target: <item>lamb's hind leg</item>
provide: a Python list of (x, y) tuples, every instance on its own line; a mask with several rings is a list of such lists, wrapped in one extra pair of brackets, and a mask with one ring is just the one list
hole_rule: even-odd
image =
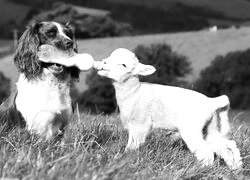
[(223, 158), (227, 165), (232, 169), (239, 169), (242, 165), (242, 160), (240, 154), (240, 152), (236, 145), (235, 141), (226, 139), (227, 138), (222, 137), (222, 136), (218, 131), (218, 133), (210, 135), (207, 137), (207, 141), (212, 150), (218, 155), (222, 158)]
[(217, 109), (212, 119), (212, 123), (211, 124), (208, 128), (208, 133), (206, 139), (206, 140), (212, 150), (219, 156), (224, 159), (224, 160), (228, 166), (232, 169), (237, 169), (241, 167), (242, 165), (242, 161), (240, 156), (240, 152), (236, 145), (235, 141), (226, 139), (226, 136), (230, 128), (228, 118), (228, 111), (229, 107), (225, 106), (225, 107)]
[(204, 140), (201, 132), (193, 130), (186, 131), (184, 130), (185, 131), (180, 131), (181, 136), (187, 145), (190, 151), (194, 153), (198, 160), (202, 162), (204, 166), (205, 165), (212, 165), (214, 161), (214, 154), (212, 150), (210, 148), (205, 140)]

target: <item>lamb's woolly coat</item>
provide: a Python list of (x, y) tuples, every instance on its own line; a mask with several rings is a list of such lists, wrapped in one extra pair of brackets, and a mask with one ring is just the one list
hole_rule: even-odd
[(148, 83), (144, 83), (139, 81), (138, 75), (147, 75), (151, 74), (156, 70), (152, 66), (141, 64), (132, 52), (125, 49), (116, 49), (111, 55), (100, 63), (98, 74), (112, 79), (115, 88), (117, 101), (120, 110), (121, 120), (124, 126), (128, 130), (129, 136), (128, 142), (126, 150), (138, 148), (140, 144), (144, 142), (146, 136), (151, 128), (162, 128), (177, 131), (185, 142), (190, 150), (195, 153), (196, 157), (206, 165), (212, 164), (214, 160), (214, 153), (222, 157), (231, 168), (239, 168), (242, 164), (239, 150), (236, 146), (235, 142), (225, 137), (229, 130), (228, 113), (230, 103), (228, 97), (224, 95), (216, 98), (210, 98), (200, 93), (190, 90), (182, 88)]
[[(209, 98), (204, 95), (191, 90), (170, 86), (165, 86), (156, 84), (144, 83), (139, 82), (137, 78), (131, 78), (125, 83), (127, 84), (113, 83), (116, 91), (116, 96), (121, 113), (123, 123), (126, 127), (134, 118), (137, 122), (135, 123), (146, 123), (148, 120), (153, 128), (163, 127), (169, 129), (189, 129), (195, 126), (198, 127), (194, 129), (202, 129), (206, 123), (212, 118), (217, 109), (225, 107), (224, 108), (226, 111), (229, 107), (229, 102), (227, 96), (222, 96), (215, 98)], [(228, 121), (224, 121), (221, 131), (225, 134), (229, 131), (229, 126)], [(207, 121), (201, 121), (200, 118), (203, 118), (206, 117)], [(138, 122), (138, 120), (142, 121), (143, 122)], [(185, 121), (182, 119), (186, 119)]]

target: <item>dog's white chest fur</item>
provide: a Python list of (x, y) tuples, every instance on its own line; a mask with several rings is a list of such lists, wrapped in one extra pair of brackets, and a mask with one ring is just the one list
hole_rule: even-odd
[[(16, 99), (16, 107), (21, 113), (27, 124), (27, 128), (37, 134), (45, 135), (48, 138), (52, 137), (63, 125), (67, 123), (69, 117), (72, 113), (72, 107), (70, 95), (70, 77), (66, 77), (66, 81), (65, 79), (61, 81), (52, 74), (45, 72), (43, 78), (36, 80), (27, 80), (23, 74), (20, 75), (17, 85), (18, 93)], [(46, 68), (44, 71), (48, 71)]]

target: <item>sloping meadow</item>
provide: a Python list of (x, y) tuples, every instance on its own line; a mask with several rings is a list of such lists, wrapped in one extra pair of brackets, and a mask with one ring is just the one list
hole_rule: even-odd
[(222, 178), (237, 179), (246, 179), (250, 178), (250, 131), (247, 126), (243, 125), (234, 127), (230, 135), (237, 143), (242, 155), (244, 164), (243, 170), (233, 171), (227, 168), (221, 159), (217, 158), (213, 167), (203, 167), (190, 152), (183, 142), (167, 131), (161, 130), (157, 130), (148, 135), (146, 142), (137, 150), (125, 153), (124, 150), (127, 140), (127, 134), (120, 124), (119, 116), (115, 114), (109, 116), (84, 114), (73, 118), (65, 133), (64, 137), (60, 140), (56, 139), (50, 142), (41, 140), (22, 129), (16, 129), (8, 134), (0, 133), (0, 177), (23, 179), (104, 179), (206, 179), (218, 179)]

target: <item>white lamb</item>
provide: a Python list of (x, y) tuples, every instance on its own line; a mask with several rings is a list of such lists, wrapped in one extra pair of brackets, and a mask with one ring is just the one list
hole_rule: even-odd
[(107, 77), (113, 80), (113, 84), (115, 88), (117, 101), (120, 111), (121, 120), (124, 126), (128, 130), (129, 136), (126, 150), (138, 148), (140, 144), (144, 142), (147, 135), (151, 128), (162, 128), (177, 131), (190, 149), (201, 162), (205, 165), (209, 165), (213, 164), (215, 153), (224, 159), (228, 166), (233, 169), (237, 169), (242, 166), (242, 162), (239, 150), (233, 140), (229, 140), (225, 137), (229, 129), (228, 115), (229, 105), (229, 101), (228, 97), (224, 95), (216, 98), (210, 98), (200, 93), (190, 90), (182, 88), (141, 82), (139, 82), (138, 75), (146, 76), (155, 72), (155, 67), (140, 63), (134, 53), (126, 49), (120, 48), (112, 52), (111, 56), (103, 60), (96, 66), (99, 75)]

